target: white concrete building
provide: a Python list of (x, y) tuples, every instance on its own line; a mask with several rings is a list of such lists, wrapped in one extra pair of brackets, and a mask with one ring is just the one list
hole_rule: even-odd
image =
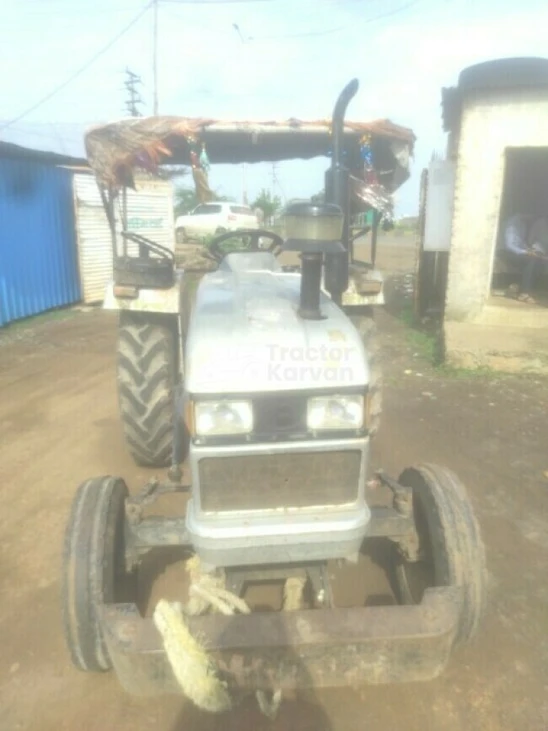
[(500, 295), (501, 275), (510, 273), (499, 265), (496, 250), (502, 222), (513, 213), (548, 214), (548, 59), (504, 59), (478, 65), (462, 71), (457, 87), (443, 90), (443, 117), (445, 129), (449, 134), (446, 164), (452, 169), (453, 192), (448, 241), (449, 253), (445, 299), (444, 326), (446, 360), (455, 365), (470, 367), (485, 366), (507, 370), (528, 370), (548, 373), (548, 306), (524, 304)]

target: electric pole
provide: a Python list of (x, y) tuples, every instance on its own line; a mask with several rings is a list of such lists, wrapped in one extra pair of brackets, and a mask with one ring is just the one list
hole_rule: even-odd
[(247, 205), (248, 201), (247, 194), (247, 185), (246, 176), (247, 168), (246, 163), (242, 163), (242, 202)]
[(272, 181), (271, 196), (273, 200), (275, 193), (277, 178), (277, 166), (275, 162), (273, 162), (272, 165)]
[(138, 85), (142, 84), (141, 78), (126, 67), (126, 80), (124, 85), (128, 93), (128, 98), (126, 102), (126, 109), (131, 117), (138, 117), (143, 116), (139, 110), (138, 106), (143, 104), (143, 101), (137, 89)]
[(153, 109), (154, 116), (158, 116), (158, 4), (158, 0), (153, 0), (153, 11), (154, 15), (153, 28), (153, 95), (154, 93)]

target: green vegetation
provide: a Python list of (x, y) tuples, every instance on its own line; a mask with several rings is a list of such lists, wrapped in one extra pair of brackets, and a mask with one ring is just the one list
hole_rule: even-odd
[(270, 191), (263, 188), (260, 194), (250, 206), (254, 209), (258, 208), (263, 212), (264, 220), (264, 225), (267, 225), (271, 223), (273, 219), (282, 207), (282, 200), (277, 196), (273, 196)]
[(443, 375), (456, 380), (489, 379), (497, 378), (497, 379), (516, 374), (506, 374), (502, 372), (493, 370), (484, 366), (473, 369), (468, 369), (455, 367), (444, 364), (440, 364), (437, 368), (438, 372)]
[(395, 229), (404, 233), (417, 233), (418, 229), (418, 224), (419, 222), (418, 217), (404, 217), (395, 222)]
[(439, 375), (454, 379), (468, 380), (473, 379), (487, 379), (498, 378), (505, 375), (486, 367), (480, 367), (476, 369), (469, 369), (453, 367), (443, 362), (443, 346), (442, 333), (438, 323), (435, 329), (423, 327), (418, 321), (411, 305), (407, 305), (399, 314), (399, 318), (408, 329), (406, 334), (409, 344), (421, 358), (431, 366)]
[(435, 334), (412, 328), (407, 332), (409, 342), (420, 355), (425, 360), (430, 364), (435, 366), (440, 367), (440, 344), (439, 339)]

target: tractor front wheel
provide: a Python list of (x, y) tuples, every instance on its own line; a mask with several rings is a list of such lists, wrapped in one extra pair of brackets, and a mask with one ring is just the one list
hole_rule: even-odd
[(65, 535), (62, 578), (63, 583), (62, 596), (64, 633), (73, 664), (79, 669), (88, 672), (103, 672), (109, 670), (112, 665), (100, 626), (98, 611), (102, 604), (115, 602), (119, 599), (121, 591), (127, 590), (130, 576), (126, 572), (124, 531), (124, 507), (128, 492), (126, 484), (121, 479), (107, 476), (88, 480), (79, 487), (74, 499)]
[(125, 438), (135, 462), (141, 466), (166, 467), (171, 464), (174, 432), (174, 402), (177, 373), (177, 329), (174, 322), (162, 316), (122, 311), (119, 325), (117, 371), (119, 405)]
[(483, 614), (486, 600), (487, 578), (485, 551), (478, 524), (464, 486), (455, 474), (445, 468), (429, 464), (424, 464), (417, 467), (405, 469), (399, 479), (399, 484), (412, 488), (414, 519), (419, 542), (417, 554), (410, 560), (396, 543), (394, 560), (395, 580), (399, 601), (404, 604), (417, 604), (421, 602), (425, 590), (430, 587), (443, 586), (460, 586), (463, 591), (463, 601), (455, 643), (460, 644), (467, 642), (475, 634)]

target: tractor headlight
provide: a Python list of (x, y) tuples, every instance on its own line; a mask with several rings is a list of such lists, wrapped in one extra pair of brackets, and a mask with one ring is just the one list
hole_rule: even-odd
[(315, 397), (308, 400), (307, 423), (309, 430), (340, 430), (359, 429), (364, 426), (364, 397), (360, 395)]
[(223, 436), (251, 433), (253, 426), (253, 413), (251, 401), (199, 401), (194, 403), (194, 427), (196, 436)]

